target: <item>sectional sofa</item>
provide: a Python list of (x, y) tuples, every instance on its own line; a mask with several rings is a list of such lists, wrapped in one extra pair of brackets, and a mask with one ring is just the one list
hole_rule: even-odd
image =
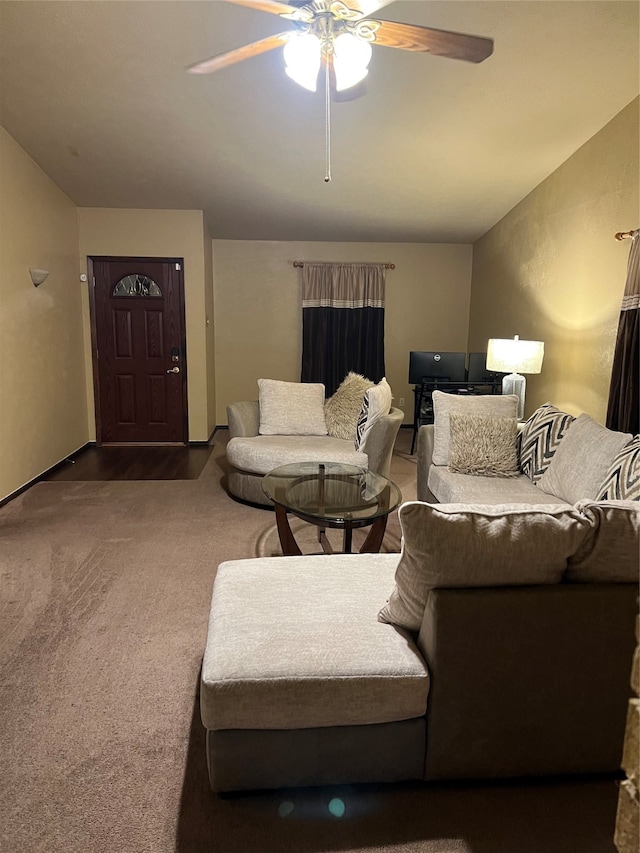
[[(215, 578), (202, 672), (200, 702), (211, 788), (218, 792), (306, 785), (411, 780), (468, 779), (616, 772), (621, 762), (638, 604), (640, 501), (620, 498), (623, 485), (638, 489), (638, 437), (607, 435), (589, 418), (576, 419), (548, 404), (517, 431), (513, 400), (497, 400), (497, 412), (479, 412), (487, 403), (469, 402), (474, 414), (458, 417), (458, 401), (443, 399), (445, 430), (420, 429), (418, 476), (433, 489), (466, 489), (466, 503), (407, 502), (398, 509), (403, 541), (401, 554), (309, 556), (232, 561), (220, 565)], [(442, 466), (437, 479), (433, 474), (434, 459)], [(609, 459), (596, 458), (605, 444)], [(588, 458), (576, 463), (579, 448)]]
[(403, 554), (311, 556), (253, 559), (222, 563), (215, 578), (201, 681), (200, 702), (211, 788), (217, 792), (339, 783), (488, 778), (614, 772), (620, 767), (637, 608), (638, 507), (589, 503), (579, 508), (548, 505), (534, 509), (521, 505), (478, 508), (408, 502), (399, 511), (403, 535)]

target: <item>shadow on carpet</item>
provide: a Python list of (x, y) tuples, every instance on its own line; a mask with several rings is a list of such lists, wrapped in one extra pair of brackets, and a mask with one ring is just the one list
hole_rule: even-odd
[(365, 851), (375, 853), (525, 853), (616, 853), (612, 842), (617, 796), (616, 781), (610, 777), (583, 779), (506, 781), (478, 783), (416, 783), (345, 785), (246, 792), (221, 796), (211, 791), (208, 781), (205, 751), (205, 731), (200, 720), (197, 692), (193, 708), (178, 819), (175, 850), (179, 853), (324, 853), (328, 851)]

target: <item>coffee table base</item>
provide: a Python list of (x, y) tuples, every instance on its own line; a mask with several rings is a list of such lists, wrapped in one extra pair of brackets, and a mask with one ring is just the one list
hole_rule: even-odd
[[(364, 520), (352, 521), (347, 519), (338, 527), (343, 530), (343, 553), (348, 554), (352, 553), (352, 529), (370, 525), (371, 528), (361, 548), (359, 553), (378, 553), (381, 546), (386, 528), (388, 515), (384, 514), (371, 522)], [(295, 539), (289, 523), (287, 510), (279, 504), (275, 504), (276, 521), (280, 542), (284, 556), (301, 556), (302, 553)], [(324, 552), (328, 554), (334, 553), (333, 549), (326, 536), (326, 525), (321, 523), (318, 519), (295, 514), (300, 518), (308, 523), (318, 526), (318, 540)]]

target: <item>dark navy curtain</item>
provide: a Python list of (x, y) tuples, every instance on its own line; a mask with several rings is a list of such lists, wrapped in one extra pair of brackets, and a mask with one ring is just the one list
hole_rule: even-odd
[(640, 433), (640, 408), (639, 404), (640, 386), (640, 357), (639, 338), (640, 316), (640, 229), (632, 232), (632, 243), (629, 256), (626, 285), (622, 303), (612, 369), (606, 424), (609, 429), (636, 434)]
[(350, 370), (360, 374), (377, 383), (385, 374), (384, 343), (384, 306), (385, 264), (345, 263), (305, 263), (303, 269), (303, 329), (301, 382), (324, 382), (326, 398), (331, 396)]

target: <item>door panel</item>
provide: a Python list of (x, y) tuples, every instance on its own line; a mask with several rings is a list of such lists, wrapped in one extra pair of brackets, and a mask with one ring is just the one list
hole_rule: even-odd
[(156, 310), (151, 311), (147, 310), (145, 313), (145, 337), (147, 358), (162, 358), (164, 354), (165, 350), (163, 339), (163, 331), (162, 314)]
[(186, 365), (182, 263), (179, 259), (120, 258), (92, 258), (94, 289), (93, 297), (97, 427), (98, 443), (186, 443)]
[(136, 410), (135, 399), (135, 378), (129, 374), (119, 374), (117, 377), (117, 393), (116, 397), (117, 403), (116, 423), (120, 425), (135, 425), (135, 414)]
[(133, 347), (131, 321), (131, 314), (130, 310), (123, 310), (115, 307), (112, 312), (113, 323), (114, 353), (117, 358), (133, 358)]
[(161, 424), (167, 421), (167, 403), (165, 395), (165, 389), (166, 381), (164, 376), (158, 375), (148, 377), (149, 416), (152, 424)]

